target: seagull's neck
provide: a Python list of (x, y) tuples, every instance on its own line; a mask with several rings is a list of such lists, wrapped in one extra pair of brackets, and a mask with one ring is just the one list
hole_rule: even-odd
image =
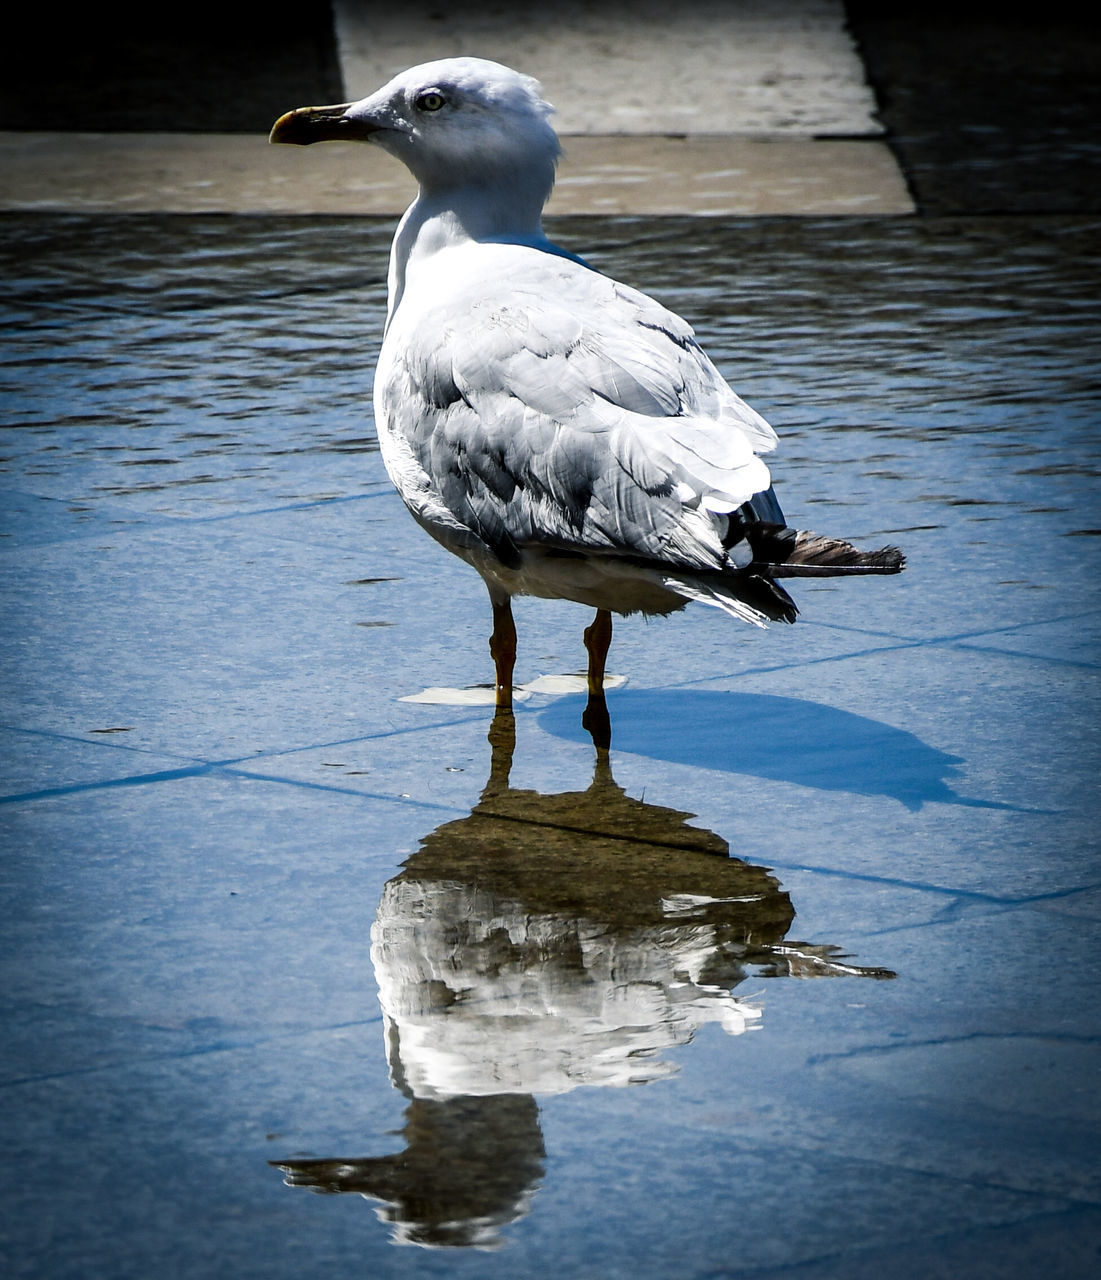
[(469, 185), (428, 188), (422, 184), (419, 195), (403, 216), (393, 243), (389, 271), (389, 319), (393, 317), (408, 283), (439, 251), (471, 243), (513, 243), (550, 248), (542, 227), (541, 214), (553, 180), (553, 172), (547, 182), (525, 182), (522, 175), (511, 182), (480, 181)]

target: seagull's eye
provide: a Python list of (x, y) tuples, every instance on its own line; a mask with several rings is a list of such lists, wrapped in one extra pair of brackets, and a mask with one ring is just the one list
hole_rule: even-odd
[(428, 112), (436, 112), (446, 105), (446, 98), (438, 90), (429, 90), (419, 93), (413, 103), (418, 109)]

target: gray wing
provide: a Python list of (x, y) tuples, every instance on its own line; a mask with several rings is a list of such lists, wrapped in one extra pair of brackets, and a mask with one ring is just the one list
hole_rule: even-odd
[(768, 470), (756, 455), (776, 445), (772, 429), (732, 392), (699, 347), (688, 325), (651, 299), (578, 265), (528, 250), (499, 253), (502, 287), (485, 289), (486, 254), (479, 263), (477, 287), (445, 288), (437, 303), (418, 307), (388, 334), (379, 393), (380, 427), (398, 439), (405, 485), (433, 491), (417, 498), (473, 534), (508, 564), (517, 565), (525, 545), (551, 546), (593, 554), (628, 555), (694, 569), (713, 569), (724, 563), (721, 517), (769, 487)]

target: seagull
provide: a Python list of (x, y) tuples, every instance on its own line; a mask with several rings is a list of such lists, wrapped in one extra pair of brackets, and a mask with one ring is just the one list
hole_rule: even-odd
[(420, 188), (394, 235), (388, 275), (388, 312), (375, 376), (374, 405), (381, 452), (390, 478), (418, 524), (481, 574), (490, 594), (497, 709), (511, 708), (517, 636), (510, 602), (517, 594), (571, 600), (597, 610), (585, 634), (589, 699), (602, 699), (613, 614), (665, 615), (698, 601), (753, 625), (794, 620), (798, 609), (778, 579), (898, 573), (905, 559), (894, 546), (865, 553), (846, 542), (787, 527), (763, 457), (778, 444), (774, 429), (727, 385), (685, 321), (648, 296), (602, 273), (546, 236), (541, 221), (561, 150), (539, 82), (504, 65), (474, 57), (456, 57), (416, 65), (361, 101), (289, 111), (273, 125), (270, 141), (298, 145), (340, 140), (374, 143), (406, 165)]

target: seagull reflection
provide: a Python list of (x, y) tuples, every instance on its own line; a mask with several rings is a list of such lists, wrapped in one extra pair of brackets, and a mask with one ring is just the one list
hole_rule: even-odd
[(562, 1094), (578, 1087), (642, 1085), (676, 1073), (664, 1052), (691, 1041), (698, 1028), (713, 1021), (731, 1036), (754, 1030), (762, 1017), (761, 1005), (731, 993), (747, 976), (894, 976), (891, 971), (850, 965), (835, 947), (784, 941), (795, 915), (789, 896), (767, 869), (733, 858), (719, 835), (688, 825), (690, 814), (632, 799), (613, 780), (607, 752), (608, 726), (602, 699), (592, 701), (586, 719), (597, 748), (593, 782), (585, 791), (548, 795), (510, 787), (515, 725), (511, 711), (498, 712), (490, 732), (492, 760), (490, 778), (472, 814), (434, 830), (384, 889), (372, 933), (372, 953), (384, 1016), (392, 1081), (409, 1098), (402, 1153), (362, 1159), (300, 1159), (277, 1162), (290, 1184), (327, 1192), (355, 1192), (385, 1202), (379, 1216), (395, 1224), (395, 1240), (425, 1245), (493, 1247), (503, 1226), (523, 1214), (543, 1170), (544, 1148), (534, 1096)]

